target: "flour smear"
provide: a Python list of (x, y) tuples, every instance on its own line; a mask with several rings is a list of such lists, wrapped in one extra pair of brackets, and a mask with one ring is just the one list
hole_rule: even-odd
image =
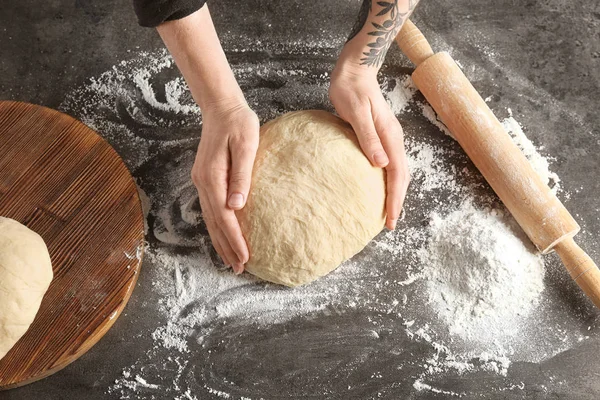
[[(244, 332), (250, 332), (275, 347), (277, 336), (265, 332), (286, 327), (281, 336), (327, 328), (330, 322), (365, 318), (370, 328), (362, 337), (354, 359), (343, 361), (350, 372), (375, 367), (375, 358), (362, 353), (385, 338), (391, 341), (384, 353), (390, 362), (389, 386), (406, 379), (415, 390), (455, 396), (465, 395), (436, 387), (438, 379), (482, 373), (505, 376), (514, 361), (539, 362), (571, 346), (583, 338), (572, 326), (540, 305), (552, 301), (544, 297), (544, 262), (491, 191), (427, 104), (415, 99), (416, 90), (409, 76), (382, 76), (382, 90), (395, 114), (411, 123), (405, 126), (408, 163), (413, 178), (399, 230), (381, 232), (364, 251), (312, 285), (291, 289), (265, 283), (246, 274), (237, 277), (215, 260), (199, 209), (197, 195), (189, 177), (202, 124), (201, 114), (167, 52), (139, 53), (69, 94), (60, 108), (82, 120), (106, 138), (122, 154), (144, 193), (150, 244), (144, 262), (145, 283), (133, 295), (158, 300), (147, 309), (157, 315), (154, 328), (138, 333), (152, 344), (135, 363), (126, 367), (107, 391), (120, 399), (144, 399), (261, 398), (261, 388), (270, 388), (268, 380), (244, 386), (219, 368), (256, 344), (248, 341), (245, 348), (235, 345)], [(302, 48), (297, 58), (272, 56), (252, 63), (242, 58), (231, 65), (250, 102), (263, 122), (291, 110), (306, 108), (331, 109), (327, 97), (330, 63), (323, 61), (323, 43), (312, 60), (312, 52)], [(512, 115), (502, 122), (542, 178), (559, 191), (559, 179)], [(319, 382), (295, 390), (326, 396), (339, 390), (338, 383), (311, 369), (294, 373)], [(285, 392), (296, 386), (294, 374), (277, 375), (286, 397), (300, 396), (302, 392)], [(277, 374), (259, 362), (247, 371)], [(401, 351), (412, 345), (421, 350), (408, 354)], [(386, 371), (372, 372), (373, 379), (383, 378)], [(295, 54), (293, 49), (284, 49), (283, 54)], [(509, 382), (513, 391), (520, 382)], [(430, 129), (429, 121), (440, 130)], [(412, 367), (412, 374), (402, 373)]]

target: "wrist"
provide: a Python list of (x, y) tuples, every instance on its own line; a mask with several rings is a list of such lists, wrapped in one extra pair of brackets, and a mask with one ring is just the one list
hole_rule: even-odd
[(358, 46), (349, 41), (344, 47), (335, 66), (332, 76), (336, 76), (340, 75), (344, 76), (369, 77), (369, 78), (377, 76), (379, 69), (378, 67), (370, 66), (365, 64), (360, 60), (364, 57), (362, 49), (362, 46)]
[(213, 81), (208, 84), (201, 85), (197, 88), (190, 87), (193, 96), (203, 113), (211, 112), (224, 113), (230, 110), (242, 107), (246, 107), (247, 103), (241, 89), (231, 73), (231, 78), (221, 81)]
[(244, 109), (249, 109), (249, 106), (243, 97), (234, 96), (225, 98), (214, 99), (200, 106), (201, 111), (204, 117), (209, 116), (213, 116), (219, 118), (223, 117)]

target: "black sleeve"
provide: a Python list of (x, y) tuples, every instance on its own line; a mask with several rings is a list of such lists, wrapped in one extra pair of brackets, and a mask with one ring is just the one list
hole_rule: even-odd
[(200, 9), (206, 2), (206, 0), (133, 0), (134, 9), (137, 15), (139, 24), (145, 27), (155, 27), (166, 21), (180, 19), (189, 15)]

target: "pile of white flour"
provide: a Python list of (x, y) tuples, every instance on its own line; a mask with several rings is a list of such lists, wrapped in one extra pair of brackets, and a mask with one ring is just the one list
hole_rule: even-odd
[(463, 339), (489, 343), (517, 334), (523, 318), (527, 317), (537, 302), (543, 289), (544, 267), (543, 259), (535, 250), (525, 235), (512, 219), (500, 209), (477, 209), (471, 202), (467, 202), (445, 217), (435, 212), (431, 217), (429, 229), (431, 236), (427, 245), (419, 250), (419, 255), (430, 301), (449, 328), (450, 333)]

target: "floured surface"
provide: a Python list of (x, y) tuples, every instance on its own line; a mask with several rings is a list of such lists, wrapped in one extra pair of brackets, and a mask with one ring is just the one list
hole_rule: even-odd
[[(310, 285), (292, 290), (263, 283), (247, 275), (237, 277), (215, 263), (189, 174), (202, 119), (165, 52), (139, 54), (70, 95), (60, 107), (94, 127), (122, 153), (149, 200), (148, 226), (150, 246), (141, 287), (135, 292), (144, 311), (157, 318), (144, 322), (145, 330), (135, 330), (136, 359), (112, 375), (116, 382), (106, 384), (106, 390), (116, 398), (148, 399), (259, 398), (286, 397), (429, 398), (433, 395), (475, 397), (509, 393), (517, 398), (530, 389), (549, 394), (565, 380), (558, 368), (549, 376), (537, 372), (542, 365), (556, 364), (575, 347), (584, 345), (593, 328), (584, 310), (562, 301), (559, 288), (569, 284), (555, 258), (546, 258), (544, 287), (534, 290), (526, 318), (508, 318), (500, 313), (495, 323), (511, 322), (512, 331), (490, 336), (485, 323), (474, 324), (468, 336), (453, 328), (432, 292), (431, 279), (420, 253), (435, 234), (435, 218), (445, 219), (467, 202), (483, 209), (496, 210), (504, 217), (506, 212), (456, 143), (427, 120), (434, 118), (410, 83), (403, 68), (387, 68), (382, 77), (382, 87), (405, 129), (412, 181), (404, 216), (396, 232), (383, 232), (364, 251), (326, 277)], [(310, 56), (272, 57), (250, 64), (241, 56), (232, 66), (250, 102), (263, 122), (291, 110), (314, 108), (330, 110), (326, 95), (330, 61), (323, 61), (324, 50), (316, 45)], [(497, 109), (543, 175), (554, 177), (540, 152), (528, 146), (517, 119), (504, 109)], [(486, 290), (494, 293), (517, 282), (508, 278), (489, 283)], [(474, 335), (486, 340), (473, 341)]]

